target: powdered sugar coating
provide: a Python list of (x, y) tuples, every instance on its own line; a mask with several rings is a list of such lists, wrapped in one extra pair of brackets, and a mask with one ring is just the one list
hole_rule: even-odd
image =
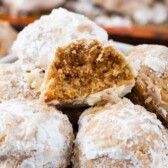
[(128, 58), (131, 63), (134, 64), (138, 61), (139, 61), (141, 65), (143, 65), (147, 66), (159, 74), (168, 72), (168, 48), (164, 46), (158, 45), (140, 45), (131, 50), (127, 54), (129, 58)]
[[(83, 113), (79, 121), (80, 126), (76, 141), (75, 156), (78, 160), (76, 159), (75, 163), (76, 167), (85, 167), (89, 165), (97, 168), (102, 167), (109, 167), (113, 165), (120, 167), (151, 167), (166, 168), (168, 165), (168, 135), (165, 129), (155, 115), (146, 111), (142, 106), (134, 105), (126, 99), (114, 105), (109, 104), (104, 107), (99, 107), (90, 109)], [(100, 161), (104, 158), (106, 162)]]
[(69, 43), (73, 40), (84, 38), (95, 38), (101, 41), (107, 41), (108, 37), (107, 33), (93, 22), (81, 15), (73, 13), (61, 8), (52, 11), (51, 15), (46, 16), (42, 16), (41, 19), (26, 27), (19, 35), (13, 46), (13, 53), (21, 59), (23, 60), (27, 60), (34, 63), (38, 66), (43, 67), (47, 67), (54, 57), (57, 47), (64, 46)]
[(69, 164), (71, 153), (73, 137), (73, 131), (70, 123), (67, 117), (53, 107), (49, 107), (46, 105), (41, 105), (34, 101), (21, 101), (13, 100), (11, 101), (7, 101), (1, 104), (0, 105), (0, 121), (1, 119), (0, 128), (0, 167), (4, 167), (27, 168), (43, 168), (52, 168), (65, 167)]
[(134, 88), (133, 88), (129, 98), (135, 103), (140, 104), (146, 107), (149, 111), (154, 112), (160, 117), (168, 124), (168, 47), (164, 46), (156, 45), (139, 45), (130, 50), (126, 55), (128, 56), (128, 61), (131, 62), (132, 66), (138, 62), (140, 63), (140, 66), (136, 80)]
[(41, 84), (42, 84), (44, 77), (44, 71), (43, 69), (35, 68), (36, 67), (32, 64), (29, 64), (25, 62), (19, 61), (16, 62), (11, 64), (1, 64), (0, 67), (0, 102), (16, 98), (19, 99), (38, 99), (38, 97), (40, 93)]

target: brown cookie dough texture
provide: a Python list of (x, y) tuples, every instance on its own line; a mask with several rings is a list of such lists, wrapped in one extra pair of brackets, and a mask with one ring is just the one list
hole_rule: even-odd
[(128, 58), (132, 64), (137, 63), (135, 62), (140, 62), (140, 68), (136, 78), (136, 83), (129, 97), (133, 102), (140, 104), (144, 106), (150, 111), (155, 113), (161, 118), (164, 120), (165, 124), (168, 124), (168, 48), (164, 46), (154, 45), (141, 45), (134, 48), (127, 53)]
[(25, 100), (27, 101), (10, 100), (0, 104), (0, 150), (0, 167), (7, 168), (65, 168), (69, 165), (71, 158), (72, 152), (73, 136), (73, 132), (72, 127), (66, 115), (64, 115), (60, 112), (54, 108), (46, 105), (40, 105), (37, 101), (33, 101)]
[(0, 58), (7, 55), (8, 54), (9, 54), (11, 47), (17, 36), (17, 32), (6, 22), (0, 21)]
[(147, 111), (141, 106), (132, 104), (129, 100), (125, 99), (124, 100), (114, 105), (108, 104), (105, 106), (92, 108), (84, 112), (80, 118), (79, 123), (79, 131), (75, 143), (75, 147), (73, 163), (75, 168), (115, 168), (121, 168), (125, 167), (129, 168), (138, 167), (144, 168), (149, 167), (160, 167), (164, 168), (168, 167), (168, 135), (165, 129), (162, 125), (160, 121), (156, 118), (155, 114), (151, 113)]
[(130, 92), (134, 84), (134, 77), (131, 69), (122, 54), (120, 53), (110, 45), (105, 45), (96, 40), (89, 41), (85, 39), (73, 42), (66, 46), (58, 48), (54, 59), (46, 72), (45, 79), (42, 89), (42, 93), (41, 98), (43, 98), (45, 102), (55, 104), (73, 103), (74, 104), (86, 104), (93, 105), (98, 103), (102, 101), (109, 101), (115, 97), (121, 97)]

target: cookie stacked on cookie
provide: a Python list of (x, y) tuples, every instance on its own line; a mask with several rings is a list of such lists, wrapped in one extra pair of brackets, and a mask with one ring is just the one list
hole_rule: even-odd
[[(155, 81), (155, 72), (160, 68), (164, 71), (156, 73), (160, 75), (156, 78), (161, 88), (162, 101), (159, 104), (166, 102), (166, 94), (167, 85), (165, 85), (166, 77), (167, 60), (166, 47), (160, 47), (161, 51), (157, 50), (158, 52), (152, 55), (154, 61), (149, 64), (155, 67), (151, 73), (149, 68), (143, 63), (151, 60), (143, 53), (151, 50), (150, 46), (146, 48), (142, 52), (138, 50), (136, 54), (140, 53), (138, 57), (130, 55), (136, 48), (131, 51), (125, 56), (112, 45), (108, 40), (108, 36), (105, 30), (104, 30), (85, 17), (60, 8), (54, 11), (48, 16), (44, 16), (39, 20), (26, 27), (19, 35), (13, 46), (13, 52), (19, 59), (16, 63), (1, 65), (0, 74), (0, 109), (2, 125), (0, 131), (0, 165), (4, 167), (20, 168), (33, 167), (44, 168), (42, 167), (58, 168), (67, 167), (72, 159), (72, 166), (80, 168), (89, 167), (89, 168), (110, 167), (118, 168), (127, 167), (168, 167), (168, 134), (166, 130), (154, 113), (159, 114), (154, 105), (150, 104), (155, 108), (149, 108), (145, 106), (150, 112), (138, 105), (134, 105), (131, 101), (123, 97), (130, 93), (130, 99), (134, 96), (137, 85), (141, 76), (145, 76), (150, 81)], [(83, 112), (79, 120), (79, 128), (73, 150), (73, 129), (66, 115), (56, 109), (60, 108), (72, 108), (67, 113), (73, 121), (77, 119), (75, 112), (78, 106), (88, 108), (88, 106), (92, 106)], [(153, 96), (153, 91), (146, 94)], [(149, 69), (150, 74), (146, 73)], [(141, 79), (144, 83), (147, 81)], [(159, 63), (163, 63), (161, 67)]]

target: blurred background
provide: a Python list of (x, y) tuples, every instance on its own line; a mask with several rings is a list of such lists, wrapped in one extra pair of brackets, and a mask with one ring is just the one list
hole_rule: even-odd
[(168, 0), (0, 0), (0, 20), (6, 21), (9, 23), (18, 31), (22, 30), (25, 26), (37, 19), (42, 15), (49, 14), (51, 10), (55, 8), (62, 7), (74, 12), (80, 13), (85, 15), (107, 30), (111, 39), (118, 41), (135, 45), (145, 43), (156, 44), (160, 44), (168, 46)]

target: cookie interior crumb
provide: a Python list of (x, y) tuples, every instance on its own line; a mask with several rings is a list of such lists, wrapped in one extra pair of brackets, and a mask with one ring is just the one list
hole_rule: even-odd
[(105, 89), (129, 83), (134, 77), (132, 73), (130, 68), (125, 60), (120, 53), (110, 46), (104, 46), (96, 40), (92, 40), (91, 42), (87, 42), (87, 40), (82, 39), (72, 43), (67, 46), (62, 48), (58, 48), (55, 56), (54, 60), (49, 67), (46, 75), (44, 88), (45, 92), (46, 100), (44, 101), (48, 102), (54, 100), (64, 101), (69, 100), (76, 99), (80, 97), (86, 97), (91, 94), (99, 92)]

